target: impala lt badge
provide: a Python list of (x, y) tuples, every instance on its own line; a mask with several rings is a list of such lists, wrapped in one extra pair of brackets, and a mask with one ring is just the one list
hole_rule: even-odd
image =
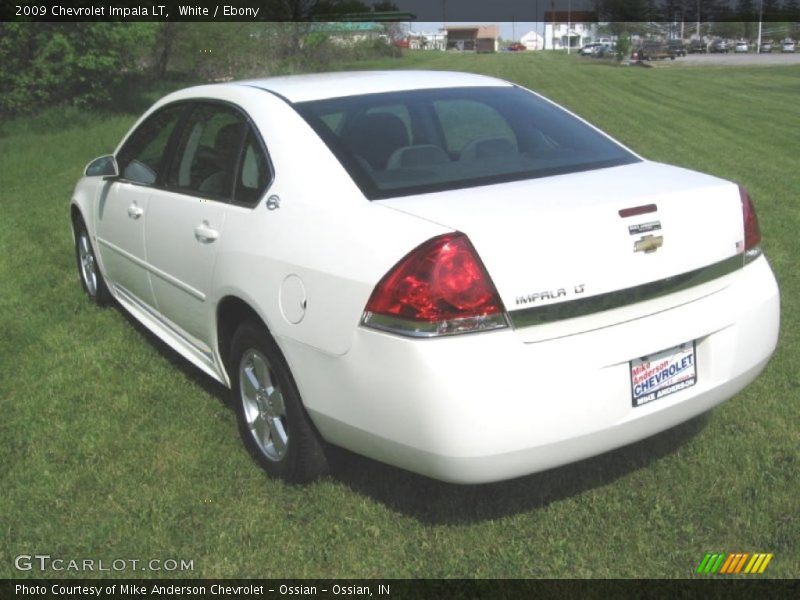
[(646, 235), (634, 243), (634, 252), (639, 252), (650, 253), (654, 252), (663, 245), (663, 236)]
[[(535, 293), (532, 293), (516, 297), (515, 301), (517, 305), (520, 305), (536, 303), (541, 303), (542, 301), (555, 300), (572, 294), (568, 288), (560, 288), (556, 290), (547, 290)], [(585, 289), (585, 284), (577, 284), (573, 286), (574, 294), (576, 295), (584, 293)]]

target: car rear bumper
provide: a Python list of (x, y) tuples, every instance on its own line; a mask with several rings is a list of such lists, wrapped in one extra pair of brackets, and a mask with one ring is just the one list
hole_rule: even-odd
[[(526, 344), (514, 330), (432, 339), (409, 339), (359, 327), (350, 352), (336, 358), (283, 338), (282, 343), (309, 413), (325, 440), (376, 459), (442, 480), (461, 483), (478, 483), (509, 479), (576, 461), (644, 438), (694, 417), (733, 396), (758, 376), (776, 347), (779, 324), (779, 297), (776, 282), (765, 257), (726, 277), (729, 285), (712, 294), (667, 310), (582, 333)], [(689, 341), (696, 340), (697, 384), (637, 408), (632, 405), (629, 361)]]

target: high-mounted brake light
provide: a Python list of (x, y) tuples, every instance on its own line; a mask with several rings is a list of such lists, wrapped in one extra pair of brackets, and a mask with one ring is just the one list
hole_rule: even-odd
[(376, 286), (366, 306), (362, 321), (365, 326), (410, 336), (427, 337), (497, 329), (508, 325), (503, 304), (488, 274), (467, 237), (463, 233), (455, 232), (435, 237), (420, 245), (397, 263)]
[(762, 253), (760, 244), (761, 240), (760, 228), (754, 206), (748, 192), (743, 186), (739, 186), (740, 198), (741, 198), (744, 228), (744, 262), (746, 264), (759, 257)]

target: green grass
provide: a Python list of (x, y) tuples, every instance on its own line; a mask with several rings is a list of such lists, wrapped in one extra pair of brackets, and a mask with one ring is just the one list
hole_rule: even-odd
[[(367, 63), (367, 67), (454, 69), (493, 74), (531, 87), (572, 109), (649, 158), (683, 165), (741, 182), (749, 188), (759, 211), (765, 249), (782, 287), (783, 312), (780, 346), (763, 375), (742, 393), (712, 413), (645, 442), (571, 466), (501, 484), (459, 487), (436, 482), (345, 453), (338, 457), (333, 477), (303, 488), (268, 480), (240, 446), (233, 412), (224, 403), (224, 390), (190, 367), (116, 308), (98, 310), (85, 301), (78, 283), (68, 224), (68, 197), (86, 161), (113, 148), (136, 114), (69, 114), (5, 123), (0, 131), (0, 497), (0, 577), (41, 576), (13, 570), (17, 554), (47, 554), (62, 558), (194, 560), (195, 577), (690, 577), (706, 551), (774, 552), (766, 576), (800, 576), (800, 516), (798, 474), (800, 372), (798, 238), (800, 229), (798, 147), (800, 68), (625, 68), (555, 54), (454, 55), (434, 52), (409, 54), (401, 60)], [(123, 571), (118, 575), (164, 575)]]

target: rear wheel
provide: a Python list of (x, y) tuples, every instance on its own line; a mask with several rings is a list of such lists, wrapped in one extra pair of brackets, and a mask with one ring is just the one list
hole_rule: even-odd
[(314, 480), (327, 472), (327, 464), (322, 441), (310, 421), (301, 403), (300, 396), (288, 367), (279, 349), (264, 327), (248, 321), (239, 327), (233, 337), (229, 364), (233, 375), (233, 400), (237, 410), (240, 433), (247, 449), (270, 475), (292, 482), (306, 482)]
[(77, 220), (75, 227), (75, 248), (77, 265), (82, 287), (90, 299), (98, 306), (106, 305), (110, 299), (110, 294), (100, 271), (87, 229), (83, 221)]

